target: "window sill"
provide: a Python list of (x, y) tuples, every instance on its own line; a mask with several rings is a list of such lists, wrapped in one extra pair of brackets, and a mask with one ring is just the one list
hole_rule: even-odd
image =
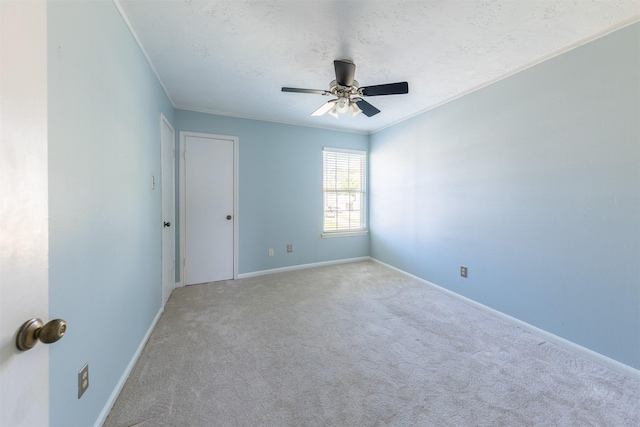
[(351, 231), (329, 232), (322, 232), (321, 235), (322, 238), (331, 238), (340, 237), (355, 236), (359, 236), (368, 234), (368, 230), (360, 230), (356, 231)]

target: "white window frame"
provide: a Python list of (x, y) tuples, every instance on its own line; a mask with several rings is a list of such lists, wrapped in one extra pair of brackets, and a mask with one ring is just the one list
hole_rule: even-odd
[[(367, 170), (368, 157), (366, 151), (345, 149), (339, 148), (323, 147), (322, 180), (322, 195), (323, 199), (322, 218), (322, 237), (325, 238), (349, 236), (363, 235), (368, 233), (367, 226)], [(326, 189), (326, 167), (325, 152), (334, 153), (361, 156), (363, 163), (361, 174), (360, 190), (355, 190), (338, 188)], [(356, 228), (327, 229), (327, 218), (331, 211), (327, 211), (326, 198), (326, 192), (345, 193), (359, 193), (360, 201), (360, 227)], [(353, 212), (347, 208), (347, 212)], [(338, 212), (334, 213), (337, 217)]]

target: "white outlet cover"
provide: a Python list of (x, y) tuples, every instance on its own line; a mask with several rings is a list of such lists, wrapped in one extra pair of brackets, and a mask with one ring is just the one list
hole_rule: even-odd
[(89, 368), (87, 362), (78, 373), (78, 399), (80, 399), (89, 386)]

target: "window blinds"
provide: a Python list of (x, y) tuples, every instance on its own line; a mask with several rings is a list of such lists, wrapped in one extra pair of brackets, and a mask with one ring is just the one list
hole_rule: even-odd
[(366, 195), (366, 152), (359, 151), (324, 148), (323, 153), (323, 183), (324, 205), (324, 232), (339, 232), (362, 231), (366, 229), (365, 217)]

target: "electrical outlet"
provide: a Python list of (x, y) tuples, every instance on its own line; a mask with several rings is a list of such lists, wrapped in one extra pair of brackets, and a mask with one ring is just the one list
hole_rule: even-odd
[(288, 244), (287, 247), (287, 252), (290, 253), (292, 252), (292, 244)]
[(89, 386), (89, 368), (87, 362), (78, 373), (78, 399), (80, 399)]
[(461, 266), (460, 269), (460, 274), (463, 278), (467, 278), (467, 267), (465, 266)]
[(268, 254), (270, 257), (274, 256), (274, 250), (273, 248), (269, 248), (268, 253)]

